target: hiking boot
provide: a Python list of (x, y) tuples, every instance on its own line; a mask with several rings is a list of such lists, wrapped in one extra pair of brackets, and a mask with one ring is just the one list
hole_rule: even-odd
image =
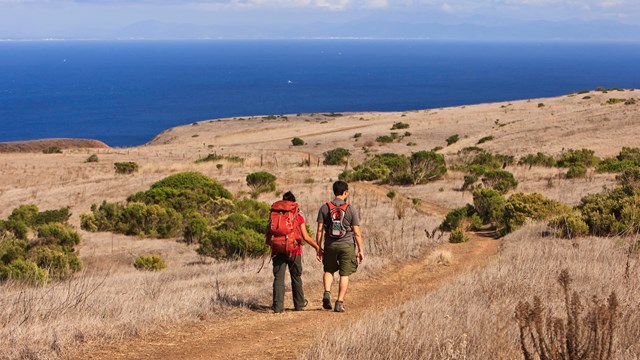
[(308, 303), (309, 303), (307, 299), (305, 299), (304, 303), (301, 308), (296, 308), (293, 310), (298, 311), (303, 311), (306, 306), (307, 308)]
[(337, 312), (345, 312), (344, 306), (342, 301), (336, 301), (334, 311)]
[(323, 295), (322, 305), (324, 309), (331, 310), (332, 308), (331, 304), (330, 293), (329, 291), (325, 291)]

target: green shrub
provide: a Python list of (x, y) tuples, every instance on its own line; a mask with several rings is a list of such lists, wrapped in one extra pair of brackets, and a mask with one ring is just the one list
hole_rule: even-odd
[(464, 178), (464, 182), (461, 188), (461, 191), (473, 190), (474, 189), (474, 185), (478, 180), (478, 176), (472, 175), (465, 175)]
[(578, 208), (582, 214), (582, 218), (589, 227), (589, 233), (596, 236), (614, 236), (622, 234), (633, 234), (640, 231), (640, 195), (635, 192), (628, 192), (628, 189), (620, 187), (603, 194), (591, 194), (582, 198)]
[(383, 143), (390, 143), (394, 141), (394, 137), (387, 135), (381, 135), (383, 136), (379, 136), (376, 138), (376, 142)]
[(98, 156), (96, 154), (92, 154), (84, 161), (88, 163), (98, 162), (99, 160)]
[(444, 148), (441, 146), (437, 146), (435, 147), (430, 151), (436, 152), (441, 150)]
[(419, 198), (412, 198), (412, 204), (415, 206), (417, 206), (421, 204), (422, 200)]
[(518, 182), (513, 175), (513, 174), (507, 171), (501, 170), (488, 170), (483, 173), (482, 181), (485, 186), (490, 187), (496, 190), (502, 194), (506, 194), (509, 190), (517, 188)]
[(538, 103), (538, 107), (541, 108), (545, 106), (545, 104), (543, 103)]
[(490, 135), (491, 136), (486, 136), (479, 139), (477, 143), (477, 144), (481, 144), (494, 139), (494, 136)]
[(393, 190), (391, 190), (387, 192), (387, 197), (391, 199), (395, 198), (396, 194), (397, 193)]
[(600, 160), (595, 154), (593, 150), (583, 148), (578, 150), (570, 149), (568, 151), (563, 153), (557, 161), (557, 166), (567, 168), (573, 165), (581, 165), (585, 167), (592, 167), (597, 166)]
[(466, 234), (464, 230), (460, 228), (457, 228), (450, 232), (449, 242), (452, 243), (463, 243), (468, 241), (469, 239), (468, 235)]
[(292, 145), (295, 146), (300, 146), (305, 145), (305, 144), (304, 140), (298, 137), (294, 137), (291, 141)]
[(408, 131), (407, 131), (402, 135), (405, 137), (413, 136), (412, 135), (412, 133)]
[(411, 126), (407, 123), (401, 122), (394, 122), (391, 128), (391, 130), (402, 129), (406, 129), (410, 127)]
[(354, 138), (356, 139), (361, 137), (362, 135), (362, 133), (355, 133), (353, 137)]
[(35, 219), (39, 212), (39, 210), (37, 206), (33, 204), (29, 204), (27, 205), (21, 205), (17, 208), (13, 209), (11, 214), (9, 215), (8, 220), (11, 221), (24, 223), (26, 225), (32, 225), (35, 221)]
[(249, 173), (246, 178), (246, 182), (248, 186), (252, 189), (252, 193), (255, 198), (261, 193), (275, 191), (276, 187), (276, 176), (268, 172), (264, 171)]
[(159, 255), (141, 255), (136, 258), (134, 263), (134, 267), (138, 270), (145, 271), (161, 271), (167, 267), (165, 260)]
[(579, 164), (570, 166), (565, 176), (566, 176), (567, 179), (580, 178), (585, 177), (587, 172), (587, 168), (582, 165)]
[(50, 146), (42, 150), (44, 154), (49, 154), (62, 153), (62, 151), (60, 147), (58, 146)]
[(130, 174), (135, 172), (138, 171), (139, 167), (138, 163), (132, 162), (116, 162), (115, 164), (114, 162), (114, 167), (117, 174)]
[(633, 161), (625, 160), (621, 161), (614, 157), (612, 157), (603, 159), (597, 166), (597, 171), (601, 173), (619, 173), (625, 171), (625, 170), (634, 168), (639, 166), (639, 164)]
[(328, 151), (323, 153), (324, 157), (323, 165), (341, 165), (346, 164), (348, 157), (352, 154), (348, 150), (340, 147)]
[(29, 248), (29, 243), (25, 240), (18, 239), (11, 237), (0, 238), (0, 267), (8, 264), (15, 260), (22, 259), (26, 259)]
[(457, 134), (453, 134), (455, 135), (452, 135), (446, 139), (447, 145), (448, 146), (449, 146), (459, 141), (459, 135)]
[(447, 170), (444, 157), (440, 154), (430, 151), (421, 151), (412, 153), (409, 160), (411, 176), (413, 184), (423, 184), (440, 179), (446, 174)]
[(625, 99), (615, 98), (611, 98), (606, 101), (606, 104), (612, 105), (614, 104), (623, 103), (627, 100)]
[(29, 258), (33, 260), (39, 268), (48, 271), (48, 276), (53, 279), (64, 279), (73, 273), (82, 270), (82, 265), (76, 253), (70, 249), (54, 245), (52, 246), (38, 246), (33, 248), (29, 253)]
[(476, 189), (473, 193), (474, 208), (485, 225), (486, 224), (491, 224), (492, 226), (496, 226), (500, 223), (504, 216), (505, 200), (503, 196), (497, 191), (491, 188), (482, 188), (480, 189)]
[(17, 259), (4, 266), (0, 267), (0, 281), (9, 280), (13, 280), (35, 286), (40, 286), (46, 284), (49, 280), (47, 271), (38, 267), (37, 264), (32, 261), (24, 259)]
[(250, 229), (243, 228), (238, 230), (227, 230), (211, 231), (207, 237), (203, 240), (196, 251), (202, 255), (220, 259), (235, 259), (247, 257), (255, 257), (263, 255), (269, 250), (266, 244), (264, 235)]
[(37, 227), (37, 236), (40, 243), (44, 245), (58, 245), (65, 248), (71, 249), (80, 243), (80, 236), (71, 226), (60, 223), (48, 223)]
[(551, 167), (556, 167), (556, 161), (554, 157), (549, 155), (545, 155), (543, 152), (539, 152), (535, 154), (529, 154), (523, 157), (521, 157), (518, 163), (520, 165), (538, 166)]
[(508, 198), (504, 206), (503, 217), (500, 221), (501, 233), (505, 235), (512, 232), (523, 225), (527, 219), (536, 220), (544, 220), (556, 215), (570, 212), (569, 207), (558, 202), (547, 198), (541, 194), (533, 193), (531, 194), (517, 193)]
[(587, 235), (589, 231), (589, 228), (580, 215), (573, 212), (570, 212), (559, 216), (553, 219), (549, 222), (549, 226), (556, 229), (556, 236), (563, 238), (568, 238), (570, 239)]
[(636, 192), (640, 190), (640, 167), (635, 167), (624, 170), (622, 174), (616, 176), (616, 179), (621, 186), (627, 190), (627, 192)]
[(468, 204), (464, 207), (456, 208), (448, 213), (443, 221), (439, 226), (439, 229), (443, 231), (452, 231), (459, 228), (466, 229), (470, 220), (471, 216), (477, 215), (473, 206)]

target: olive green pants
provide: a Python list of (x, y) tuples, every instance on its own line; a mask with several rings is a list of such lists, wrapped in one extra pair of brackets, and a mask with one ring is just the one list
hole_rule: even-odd
[(303, 289), (303, 285), (301, 277), (302, 273), (302, 255), (293, 256), (289, 256), (282, 254), (278, 254), (273, 259), (273, 272), (274, 276), (273, 287), (273, 303), (272, 307), (275, 313), (284, 311), (285, 277), (287, 266), (289, 269), (293, 297), (294, 309), (297, 310), (303, 310), (305, 303), (305, 299)]

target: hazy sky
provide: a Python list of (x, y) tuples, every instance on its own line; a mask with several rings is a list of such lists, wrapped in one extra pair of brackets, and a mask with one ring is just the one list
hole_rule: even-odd
[[(564, 24), (591, 22), (605, 23), (636, 28), (640, 25), (640, 0), (195, 0), (191, 1), (165, 0), (114, 1), (102, 0), (0, 0), (0, 38), (91, 37), (114, 37), (133, 24), (149, 28), (149, 24), (137, 24), (143, 22), (152, 22), (156, 24), (155, 30), (159, 37), (168, 29), (160, 30), (158, 24), (173, 24), (173, 29), (181, 26), (207, 28), (206, 33), (218, 33), (222, 37), (247, 34), (246, 29), (256, 28), (263, 29), (255, 35), (269, 37), (269, 27), (283, 29), (280, 33), (295, 37), (314, 36), (314, 27), (320, 36), (333, 26), (357, 23), (361, 27), (356, 30), (344, 30), (341, 34), (347, 36), (353, 31), (358, 36), (366, 35), (369, 28), (374, 37), (384, 33), (379, 24), (470, 24), (487, 27), (518, 25), (524, 23), (550, 22)], [(412, 29), (408, 28), (398, 34), (410, 37)], [(195, 28), (190, 28), (189, 33), (196, 33)], [(632, 35), (640, 39), (640, 35)]]

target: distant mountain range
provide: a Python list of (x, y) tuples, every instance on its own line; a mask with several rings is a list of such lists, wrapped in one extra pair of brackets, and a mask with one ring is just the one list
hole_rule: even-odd
[(633, 25), (610, 22), (534, 22), (514, 24), (498, 24), (490, 26), (462, 22), (445, 24), (435, 23), (422, 23), (374, 19), (363, 19), (363, 20), (339, 24), (318, 23), (298, 25), (255, 24), (251, 26), (242, 25), (234, 26), (204, 26), (189, 24), (160, 22), (151, 20), (134, 23), (114, 33), (109, 37), (123, 39), (133, 38), (154, 39), (195, 39), (218, 38), (228, 39), (293, 38), (392, 38), (450, 40), (485, 40), (518, 41), (553, 40), (582, 41), (640, 41), (640, 25)]

